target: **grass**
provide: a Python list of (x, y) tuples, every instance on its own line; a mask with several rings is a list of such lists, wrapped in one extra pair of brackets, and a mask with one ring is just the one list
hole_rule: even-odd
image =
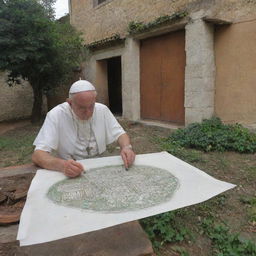
[(249, 221), (256, 224), (256, 196), (251, 196), (253, 197), (243, 197), (241, 198), (241, 202), (245, 204), (247, 208), (247, 214)]
[(3, 135), (1, 135), (0, 140), (0, 155), (2, 160), (0, 166), (0, 167), (4, 167), (12, 165), (24, 164), (30, 162), (31, 160), (31, 155), (33, 151), (33, 145), (32, 145), (35, 138), (38, 130), (38, 126), (29, 126), (29, 129), (28, 127), (20, 128), (17, 130), (8, 132)]
[(245, 171), (247, 172), (250, 179), (254, 179), (255, 181), (256, 177), (256, 166), (250, 166), (248, 167), (247, 167)]

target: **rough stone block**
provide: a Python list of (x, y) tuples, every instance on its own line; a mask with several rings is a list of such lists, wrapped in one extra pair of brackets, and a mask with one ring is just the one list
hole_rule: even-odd
[(18, 228), (18, 225), (12, 225), (8, 227), (0, 227), (0, 232), (1, 236), (0, 241), (0, 255), (32, 256), (87, 256), (151, 256), (155, 255), (152, 248), (151, 243), (137, 221), (134, 221), (109, 228), (67, 238), (46, 243), (29, 246), (20, 247), (18, 243), (15, 239)]
[(194, 20), (200, 19), (205, 16), (205, 10), (202, 9), (202, 10), (197, 11), (191, 14), (191, 18)]
[(191, 123), (197, 122), (201, 122), (203, 119), (207, 119), (212, 117), (214, 113), (214, 108), (212, 107), (208, 107), (210, 108), (186, 108), (185, 111), (186, 118), (185, 123), (185, 125), (187, 125)]
[(21, 174), (32, 173), (36, 173), (38, 167), (33, 164), (27, 164), (23, 165), (11, 166), (8, 167), (0, 168), (0, 178), (6, 177), (13, 176)]
[(193, 91), (191, 92), (186, 92), (185, 97), (185, 102), (184, 104), (186, 108), (205, 108), (214, 107), (214, 91)]
[(213, 49), (212, 47), (212, 51), (207, 50), (202, 47), (197, 47), (199, 48), (193, 49), (191, 47), (190, 51), (186, 51), (186, 58), (187, 56), (186, 63), (188, 65), (207, 65), (212, 66), (214, 62), (214, 58)]
[(215, 67), (215, 63), (212, 61), (206, 64), (208, 65), (202, 64), (200, 64), (186, 65), (185, 70), (185, 78), (186, 80), (190, 80), (192, 78), (215, 78), (215, 72), (216, 68)]
[(127, 38), (125, 45), (126, 45), (124, 53), (122, 57), (122, 71), (123, 77), (122, 82), (123, 88), (122, 86), (123, 109), (123, 116), (131, 120), (135, 121), (139, 120), (140, 116), (140, 61), (139, 56), (140, 46), (138, 41), (131, 38)]
[(154, 255), (153, 250), (150, 242), (138, 222), (134, 221), (105, 229), (71, 237), (47, 243), (30, 246), (20, 247), (17, 248), (17, 256), (35, 256), (33, 255), (42, 256), (82, 256), (129, 256)]
[(185, 79), (185, 85), (186, 83), (185, 91), (185, 95), (187, 95), (191, 92), (205, 92), (214, 91), (215, 84), (214, 81), (215, 80), (214, 77), (201, 77), (197, 78)]

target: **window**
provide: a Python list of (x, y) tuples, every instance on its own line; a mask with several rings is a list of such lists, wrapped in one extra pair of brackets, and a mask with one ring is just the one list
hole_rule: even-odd
[(98, 0), (98, 5), (106, 1), (107, 0)]
[(109, 2), (111, 0), (93, 0), (93, 6), (95, 7), (105, 2)]

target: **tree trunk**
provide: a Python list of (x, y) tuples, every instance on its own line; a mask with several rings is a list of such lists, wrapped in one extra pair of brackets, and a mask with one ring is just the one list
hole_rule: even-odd
[(33, 107), (32, 111), (31, 120), (32, 123), (35, 123), (40, 121), (42, 116), (42, 101), (43, 103), (42, 95), (43, 97), (42, 88), (41, 90), (40, 86), (34, 86), (32, 85), (34, 97)]

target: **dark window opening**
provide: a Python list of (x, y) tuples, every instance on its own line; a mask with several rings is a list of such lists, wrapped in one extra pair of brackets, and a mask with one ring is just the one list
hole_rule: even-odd
[(106, 1), (107, 0), (98, 0), (98, 5)]
[(115, 57), (107, 60), (108, 83), (109, 106), (109, 107), (113, 114), (122, 115), (122, 84), (121, 63), (121, 57)]
[(105, 2), (110, 1), (108, 0), (93, 0), (93, 7), (95, 7)]

